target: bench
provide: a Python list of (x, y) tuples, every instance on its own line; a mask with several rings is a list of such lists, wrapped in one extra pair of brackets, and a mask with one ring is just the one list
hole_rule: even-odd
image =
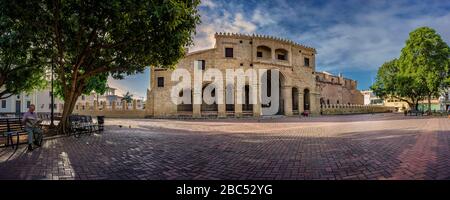
[(96, 132), (100, 132), (101, 127), (100, 127), (98, 123), (94, 123), (91, 116), (77, 115), (70, 115), (69, 118), (70, 127), (70, 131), (75, 137), (79, 137), (82, 134), (86, 134), (84, 133), (90, 134)]
[(7, 146), (11, 145), (14, 149), (13, 136), (16, 136), (16, 141), (15, 145), (17, 150), (19, 143), (19, 139), (21, 135), (28, 135), (26, 131), (25, 131), (20, 118), (2, 118), (4, 119), (0, 119), (0, 137), (6, 137), (6, 144), (3, 146)]
[(415, 116), (421, 115), (419, 116), (423, 116), (424, 113), (422, 111), (416, 110), (410, 110), (409, 113), (411, 117), (414, 113)]

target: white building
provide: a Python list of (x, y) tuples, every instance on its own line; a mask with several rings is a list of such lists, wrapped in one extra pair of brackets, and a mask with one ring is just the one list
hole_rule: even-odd
[(449, 88), (446, 93), (442, 95), (439, 99), (440, 109), (443, 111), (450, 111), (450, 88)]
[[(19, 95), (14, 95), (5, 99), (0, 100), (0, 115), (10, 114), (25, 113), (28, 109), (29, 105), (34, 104), (36, 107), (36, 112), (41, 113), (51, 113), (51, 93), (49, 88), (43, 90), (31, 92), (30, 94), (22, 93)], [(87, 109), (86, 106), (87, 105), (93, 106), (95, 102), (99, 102), (99, 106), (104, 102), (106, 102), (107, 108), (111, 106), (113, 101), (116, 102), (116, 106), (120, 108), (122, 105), (122, 100), (123, 96), (115, 94), (117, 89), (108, 87), (107, 92), (103, 95), (98, 95), (93, 91), (90, 95), (82, 95), (78, 98), (76, 106), (82, 106), (78, 109)], [(54, 103), (54, 113), (62, 113), (64, 105), (64, 101), (60, 99), (55, 96)], [(144, 109), (144, 104), (143, 97), (139, 98), (133, 98), (137, 101), (136, 109)], [(129, 106), (131, 108), (131, 102)]]
[(383, 105), (383, 99), (380, 98), (375, 95), (372, 90), (364, 90), (360, 92), (364, 95), (364, 105)]
[[(50, 89), (44, 89), (46, 90), (36, 91), (29, 94), (23, 93), (18, 95), (14, 95), (8, 98), (0, 100), (1, 103), (0, 108), (0, 113), (5, 114), (10, 114), (27, 112), (29, 105), (34, 104), (36, 107), (36, 111), (40, 113), (47, 113), (51, 112), (51, 94)], [(55, 97), (54, 102), (54, 112), (62, 112), (63, 108), (63, 101)]]

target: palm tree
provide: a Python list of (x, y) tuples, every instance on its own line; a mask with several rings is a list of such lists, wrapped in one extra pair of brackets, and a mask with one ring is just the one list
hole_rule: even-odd
[(130, 94), (129, 90), (125, 95), (124, 93), (123, 100), (124, 100), (128, 103), (131, 103), (132, 102), (132, 98), (133, 96), (134, 95)]

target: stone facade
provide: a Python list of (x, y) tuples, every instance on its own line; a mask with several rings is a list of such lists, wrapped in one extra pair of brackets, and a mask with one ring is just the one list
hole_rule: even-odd
[(315, 72), (317, 89), (320, 93), (320, 105), (329, 104), (345, 104), (349, 105), (351, 104), (364, 105), (364, 95), (360, 91), (356, 89), (357, 87), (357, 81), (345, 78), (341, 75), (335, 76), (329, 73), (325, 72)]
[[(214, 48), (189, 53), (175, 65), (177, 69), (185, 69), (191, 73), (191, 83), (194, 84), (194, 61), (204, 62), (204, 69), (207, 70), (212, 68), (220, 70), (224, 75), (227, 69), (257, 69), (277, 69), (280, 73), (280, 108), (278, 114), (290, 116), (302, 114), (305, 110), (312, 114), (320, 114), (320, 98), (338, 98), (342, 103), (363, 104), (363, 96), (356, 89), (356, 81), (341, 78), (335, 83), (329, 83), (322, 81), (316, 81), (322, 77), (329, 78), (322, 73), (316, 72), (315, 57), (316, 49), (298, 44), (291, 41), (267, 36), (220, 33), (215, 35), (216, 42)], [(185, 116), (199, 117), (211, 115), (221, 117), (234, 116), (239, 117), (245, 115), (257, 117), (261, 115), (261, 101), (251, 105), (245, 104), (222, 104), (210, 106), (202, 104), (176, 105), (171, 100), (171, 88), (179, 82), (171, 82), (172, 69), (152, 68), (150, 74), (150, 88), (147, 93), (147, 103), (146, 108), (149, 115), (156, 117)], [(247, 87), (252, 87), (252, 83), (246, 82)], [(224, 93), (226, 91), (216, 91)]]

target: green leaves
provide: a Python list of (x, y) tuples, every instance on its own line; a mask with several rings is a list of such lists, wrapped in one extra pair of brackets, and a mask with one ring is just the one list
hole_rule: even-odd
[(40, 51), (37, 50), (37, 43), (33, 36), (34, 34), (32, 29), (14, 18), (5, 14), (8, 8), (5, 5), (3, 0), (0, 7), (0, 89), (0, 99), (23, 92), (29, 93), (35, 89), (40, 89), (46, 86), (45, 73), (46, 61), (39, 56), (41, 56)]
[[(55, 66), (56, 78), (64, 97), (68, 97), (76, 89), (82, 88), (82, 94), (93, 88), (98, 88), (97, 83), (93, 84), (93, 80), (103, 83), (103, 78), (111, 75), (117, 78), (136, 73), (142, 72), (146, 66), (171, 67), (176, 64), (178, 60), (184, 56), (184, 47), (191, 45), (196, 25), (200, 22), (197, 7), (200, 1), (170, 0), (147, 0), (143, 1), (123, 0), (93, 1), (67, 0), (63, 1), (57, 0), (13, 1), (1, 0), (4, 17), (18, 23), (9, 23), (6, 27), (17, 25), (28, 28), (26, 33), (32, 33), (30, 39), (36, 47), (38, 58), (47, 61)], [(98, 77), (102, 77), (102, 81), (99, 81)]]
[(422, 27), (411, 32), (405, 46), (402, 50), (399, 59), (391, 61), (386, 63), (379, 69), (376, 80), (372, 88), (376, 94), (383, 97), (388, 96), (404, 97), (404, 100), (414, 104), (426, 97), (430, 98), (438, 96), (443, 90), (449, 86), (450, 82), (449, 64), (450, 50), (448, 46), (437, 33), (433, 29), (426, 27)]

